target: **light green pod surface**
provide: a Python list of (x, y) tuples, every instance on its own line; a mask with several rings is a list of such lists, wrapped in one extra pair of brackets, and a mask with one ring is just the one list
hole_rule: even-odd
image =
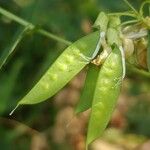
[(111, 16), (109, 19), (109, 26), (107, 30), (106, 37), (107, 35), (107, 41), (109, 45), (113, 45), (114, 44), (118, 45), (122, 45), (122, 41), (120, 37), (120, 29), (121, 31), (120, 25), (121, 21), (119, 17), (117, 16)]
[(89, 35), (82, 38), (71, 45), (67, 48), (66, 49), (56, 60), (39, 81), (24, 98), (19, 101), (18, 105), (23, 104), (33, 104), (41, 102), (47, 99), (52, 96), (56, 93), (70, 81), (85, 65), (89, 63), (89, 62), (86, 57), (91, 57), (96, 47), (99, 37), (99, 32), (94, 32)]
[(121, 45), (122, 42), (121, 41), (119, 37), (119, 32), (114, 28), (108, 28), (107, 31), (107, 41), (109, 45), (113, 45), (115, 43), (117, 45)]
[(109, 19), (109, 27), (114, 28), (118, 30), (120, 27), (121, 22), (120, 17), (116, 16), (110, 16)]
[(81, 91), (81, 95), (79, 101), (79, 102), (75, 110), (76, 113), (80, 113), (87, 110), (87, 109), (91, 108), (94, 94), (95, 89), (97, 81), (98, 75), (99, 75), (100, 67), (97, 66), (93, 64), (89, 64), (88, 72), (87, 73), (85, 82), (83, 90)]
[(90, 117), (88, 129), (87, 139), (86, 143), (87, 145), (97, 138), (102, 134), (108, 123), (112, 114), (114, 108), (116, 104), (117, 99), (120, 92), (121, 83), (122, 77), (122, 63), (120, 50), (116, 47), (115, 47), (102, 66), (101, 70), (99, 74), (93, 100), (92, 107), (91, 115)]

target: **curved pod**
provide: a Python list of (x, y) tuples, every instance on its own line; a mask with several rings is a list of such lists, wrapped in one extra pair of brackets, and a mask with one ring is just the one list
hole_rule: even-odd
[(86, 36), (75, 42), (67, 48), (66, 49), (56, 60), (39, 81), (30, 91), (21, 101), (19, 101), (18, 105), (23, 104), (33, 104), (41, 102), (47, 99), (52, 96), (56, 93), (70, 81), (77, 73), (81, 71), (81, 70), (85, 65), (89, 63), (89, 61), (87, 61), (87, 57), (91, 57), (94, 51), (99, 38), (99, 32), (94, 32), (87, 36)]
[(80, 97), (79, 102), (75, 110), (76, 114), (80, 113), (87, 110), (87, 109), (91, 108), (92, 104), (93, 97), (97, 81), (97, 79), (99, 74), (100, 68), (97, 66), (93, 64), (89, 64), (89, 66), (85, 81), (84, 86), (81, 92), (81, 96)]
[(121, 53), (120, 51), (116, 46), (112, 51), (110, 55), (109, 55), (104, 63), (101, 68), (97, 82), (93, 99), (92, 108), (91, 114), (89, 122), (87, 140), (87, 145), (97, 138), (102, 134), (108, 123), (112, 114), (114, 108), (116, 104), (116, 101), (120, 92), (121, 83), (122, 79), (122, 64)]

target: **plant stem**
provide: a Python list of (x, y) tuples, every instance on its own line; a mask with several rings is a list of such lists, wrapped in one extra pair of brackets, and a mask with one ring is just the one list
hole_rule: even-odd
[(127, 1), (129, 0), (123, 0), (129, 7), (132, 11), (133, 9), (133, 11), (138, 17), (139, 14), (137, 10), (136, 12), (136, 9)]
[(139, 20), (128, 20), (130, 21), (126, 21), (121, 24), (121, 26), (122, 26), (135, 23), (139, 22)]
[(146, 4), (150, 4), (150, 1), (148, 0), (146, 1), (145, 1), (141, 4), (140, 11), (141, 16), (143, 16), (144, 7)]
[[(11, 19), (16, 22), (23, 26), (27, 27), (27, 25), (30, 29), (34, 29), (36, 26), (32, 24), (32, 23), (25, 20), (17, 16), (6, 10), (1, 7), (0, 8), (0, 14), (1, 14), (9, 18), (10, 19)], [(69, 41), (59, 37), (43, 29), (38, 29), (37, 32), (38, 33), (49, 38), (65, 44), (68, 45), (70, 45), (72, 42)]]
[(139, 69), (128, 63), (126, 64), (129, 70), (144, 77), (150, 78), (150, 73), (144, 70), (140, 69)]
[(134, 18), (138, 18), (137, 17), (133, 12), (128, 12), (130, 11), (126, 12), (121, 12), (111, 13), (107, 14), (111, 16), (113, 15), (122, 16), (129, 16)]

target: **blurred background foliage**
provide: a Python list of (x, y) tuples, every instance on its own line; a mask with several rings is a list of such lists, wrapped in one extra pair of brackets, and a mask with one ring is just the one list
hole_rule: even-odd
[[(84, 142), (86, 134), (87, 123), (89, 111), (88, 111), (76, 117), (74, 115), (74, 108), (79, 98), (80, 93), (85, 77), (85, 71), (82, 72), (76, 77), (64, 88), (56, 95), (48, 101), (36, 105), (19, 107), (12, 117), (8, 116), (8, 114), (14, 107), (20, 98), (27, 93), (46, 70), (62, 52), (65, 48), (67, 46), (33, 32), (31, 32), (24, 37), (0, 72), (0, 145), (3, 150), (59, 150), (84, 150)], [(114, 12), (128, 10), (128, 7), (124, 4), (122, 0), (81, 0), (12, 0), (0, 0), (0, 6), (40, 27), (41, 27), (63, 38), (73, 41), (93, 31), (91, 27), (99, 12), (99, 11)], [(103, 137), (95, 142), (91, 146), (91, 150), (136, 150), (148, 150), (150, 145), (149, 139), (150, 137), (150, 88), (149, 79), (143, 76), (138, 75), (132, 72), (128, 76), (124, 82), (122, 92), (116, 109), (110, 122), (109, 127), (105, 132)], [(12, 42), (17, 32), (24, 28), (4, 16), (0, 15), (0, 58), (5, 53)], [(137, 9), (142, 1), (142, 0), (132, 0), (131, 2)]]

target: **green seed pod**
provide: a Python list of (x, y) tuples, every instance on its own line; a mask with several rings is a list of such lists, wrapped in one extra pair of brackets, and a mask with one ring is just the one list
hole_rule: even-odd
[(120, 24), (121, 22), (119, 17), (117, 16), (112, 16), (108, 19), (110, 19), (109, 22), (109, 26), (107, 30), (107, 41), (108, 45), (111, 45), (116, 44), (117, 46), (121, 46), (122, 44), (121, 38), (120, 37), (120, 33), (121, 29), (120, 28)]
[(120, 92), (121, 83), (122, 79), (122, 74), (123, 74), (121, 53), (118, 47), (116, 46), (114, 47), (112, 51), (110, 55), (109, 55), (104, 63), (101, 68), (97, 82), (93, 99), (92, 108), (92, 109), (89, 122), (87, 137), (87, 141), (86, 142), (87, 146), (94, 140), (100, 136), (101, 136), (109, 121), (116, 104), (116, 101)]
[(98, 76), (100, 69), (101, 68), (93, 64), (89, 64), (88, 72), (87, 73), (85, 82), (83, 90), (82, 90), (78, 105), (77, 106), (75, 112), (78, 113), (85, 111), (90, 108), (91, 108), (92, 104), (93, 97), (97, 81)]
[(24, 98), (20, 101), (19, 101), (18, 105), (25, 104), (33, 104), (41, 102), (47, 99), (52, 96), (56, 93), (70, 81), (83, 67), (89, 63), (89, 61), (87, 61), (87, 57), (91, 57), (96, 46), (97, 42), (99, 38), (99, 32), (94, 32), (89, 35), (82, 38), (71, 45), (62, 53), (47, 71), (39, 81)]
[(119, 34), (119, 33), (116, 29), (112, 28), (108, 28), (107, 33), (107, 41), (108, 45), (113, 45), (114, 43), (119, 46), (121, 45), (121, 40)]
[(109, 27), (119, 29), (117, 28), (121, 28), (120, 27), (121, 22), (120, 17), (116, 16), (110, 16), (109, 19)]

